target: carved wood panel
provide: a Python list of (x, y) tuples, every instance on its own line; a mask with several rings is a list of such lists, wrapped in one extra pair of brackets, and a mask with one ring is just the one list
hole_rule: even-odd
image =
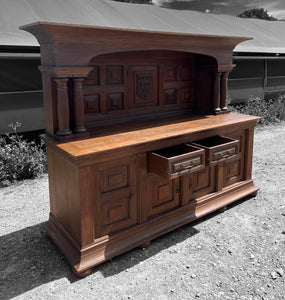
[(207, 167), (207, 166), (202, 170), (183, 177), (182, 178), (182, 200), (184, 205), (189, 203), (190, 201), (198, 198), (210, 193), (214, 191), (215, 177), (214, 172), (214, 168), (212, 167)]
[(152, 173), (149, 173), (147, 177), (147, 199), (146, 199), (148, 207), (147, 211), (148, 217), (155, 215), (157, 215), (170, 210), (180, 205), (180, 183), (179, 178), (169, 181), (159, 176)]
[(165, 89), (164, 92), (164, 103), (165, 105), (170, 104), (176, 104), (177, 102), (177, 89)]
[(115, 66), (106, 66), (106, 83), (109, 84), (121, 84), (124, 82), (123, 77), (123, 66), (117, 65)]
[(100, 178), (100, 194), (97, 198), (96, 208), (100, 213), (100, 217), (97, 221), (96, 228), (97, 237), (103, 235), (118, 231), (137, 223), (136, 179), (135, 174), (135, 158), (129, 158), (118, 161), (109, 162), (99, 166), (98, 174), (98, 178)]
[(97, 66), (93, 66), (93, 68), (90, 72), (88, 76), (84, 81), (84, 84), (87, 85), (99, 85), (99, 67)]
[(158, 79), (157, 66), (132, 66), (130, 70), (131, 77), (129, 82), (130, 84), (130, 89), (131, 93), (129, 99), (128, 107), (131, 108), (143, 107), (150, 106), (154, 106), (158, 105)]
[(85, 113), (99, 113), (100, 111), (100, 95), (96, 95), (96, 94), (94, 95), (88, 95), (84, 96), (84, 105)]
[(241, 161), (240, 159), (235, 161), (227, 163), (224, 164), (224, 173), (223, 171), (224, 177), (224, 186), (227, 186), (235, 183), (241, 180)]
[(91, 66), (93, 68), (88, 77), (84, 82), (83, 91), (84, 96), (93, 96), (98, 95), (99, 101), (99, 110), (94, 108), (89, 109), (85, 109), (85, 119), (87, 122), (105, 119), (118, 118), (126, 116), (149, 113), (152, 106), (152, 112), (166, 111), (184, 108), (190, 108), (194, 107), (194, 86), (195, 56), (190, 54), (164, 51), (149, 51), (147, 52), (135, 52), (110, 54), (93, 58)]
[(224, 186), (225, 187), (240, 181), (244, 178), (243, 171), (244, 173), (244, 163), (245, 143), (245, 131), (239, 131), (237, 132), (231, 133), (227, 133), (226, 136), (233, 139), (239, 140), (239, 153), (241, 154), (240, 159), (233, 162), (225, 163), (223, 172)]
[(123, 93), (116, 93), (112, 94), (107, 94), (107, 111), (110, 112), (108, 111), (122, 110), (123, 108)]

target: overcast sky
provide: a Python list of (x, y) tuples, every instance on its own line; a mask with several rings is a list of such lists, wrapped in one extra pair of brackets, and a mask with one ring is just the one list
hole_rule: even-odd
[(285, 18), (285, 0), (273, 0), (271, 1), (265, 0), (207, 0), (153, 0), (153, 4), (164, 5), (170, 5), (171, 2), (171, 8), (196, 10), (204, 12), (208, 11), (212, 13), (236, 15), (242, 12), (247, 9), (257, 7), (262, 7), (268, 10), (269, 14), (274, 16), (278, 18)]

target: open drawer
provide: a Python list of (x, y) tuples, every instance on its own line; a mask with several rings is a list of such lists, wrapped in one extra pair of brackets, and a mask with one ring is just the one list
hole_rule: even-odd
[(213, 166), (223, 162), (238, 158), (239, 154), (239, 142), (240, 141), (229, 138), (221, 136), (215, 136), (194, 142), (190, 144), (193, 145), (197, 147), (205, 149), (206, 160), (206, 164), (210, 166)]
[(152, 172), (163, 177), (167, 179), (171, 179), (190, 173), (202, 170), (205, 166), (205, 149), (200, 149), (192, 145), (186, 144), (181, 144), (148, 153), (148, 171)]

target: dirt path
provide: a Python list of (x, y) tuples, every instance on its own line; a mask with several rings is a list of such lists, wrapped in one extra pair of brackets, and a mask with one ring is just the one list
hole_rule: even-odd
[(261, 190), (257, 197), (241, 201), (233, 205), (224, 213), (215, 213), (154, 240), (146, 250), (135, 249), (108, 262), (94, 268), (90, 276), (83, 279), (76, 278), (72, 273), (68, 263), (56, 247), (45, 235), (43, 227), (48, 217), (49, 208), (47, 175), (37, 180), (26, 181), (0, 190), (0, 299), (68, 299), (235, 299), (273, 299), (285, 299), (285, 162), (285, 122), (278, 125), (265, 128), (257, 128), (255, 139), (254, 162), (253, 176), (255, 183)]

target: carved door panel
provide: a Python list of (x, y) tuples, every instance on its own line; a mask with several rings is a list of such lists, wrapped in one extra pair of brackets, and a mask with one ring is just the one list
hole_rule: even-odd
[(236, 160), (230, 162), (224, 163), (223, 174), (223, 186), (225, 187), (240, 181), (243, 179), (244, 162), (245, 150), (245, 131), (241, 131), (237, 132), (231, 133), (225, 135), (233, 139), (239, 140), (239, 150), (240, 158)]
[(214, 171), (214, 167), (204, 167), (206, 168), (202, 170), (182, 177), (182, 201), (183, 205), (187, 205), (190, 201), (198, 198), (208, 194), (214, 191), (215, 176)]
[(135, 160), (134, 158), (128, 158), (102, 164), (99, 167), (97, 177), (100, 184), (99, 196), (97, 198), (96, 208), (98, 211), (98, 219), (96, 219), (96, 230), (97, 236), (101, 236), (107, 234), (129, 227), (137, 223), (137, 208), (136, 195)]
[(180, 182), (179, 178), (174, 179), (169, 181), (159, 176), (152, 173), (147, 174), (147, 205), (148, 207), (146, 211), (148, 217), (161, 214), (177, 207), (180, 205)]

